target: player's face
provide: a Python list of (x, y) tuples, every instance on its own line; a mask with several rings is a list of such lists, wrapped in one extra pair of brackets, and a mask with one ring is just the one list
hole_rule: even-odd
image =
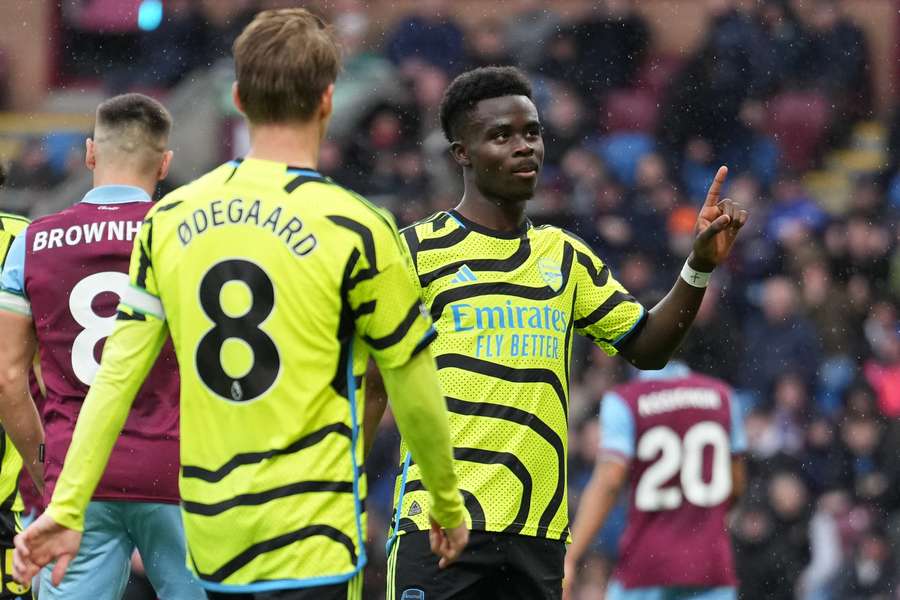
[(537, 110), (532, 101), (524, 96), (505, 96), (481, 101), (475, 107), (466, 141), (468, 155), (478, 189), (487, 197), (515, 202), (530, 199), (534, 194), (544, 155), (544, 147)]

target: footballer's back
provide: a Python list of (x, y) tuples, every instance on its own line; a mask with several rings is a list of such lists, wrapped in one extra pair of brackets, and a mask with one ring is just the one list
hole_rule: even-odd
[[(98, 368), (103, 345), (113, 326), (118, 303), (128, 286), (128, 268), (134, 239), (140, 230), (143, 219), (152, 204), (145, 200), (107, 202), (91, 198), (103, 197), (104, 188), (98, 188), (84, 200), (63, 211), (36, 220), (25, 229), (24, 288), (35, 325), (43, 376), (47, 392), (42, 416), (46, 432), (46, 498), (50, 494), (61, 469), (81, 406)], [(94, 497), (98, 499), (150, 499), (177, 503), (178, 425), (178, 382), (176, 357), (168, 344), (142, 389), (115, 448), (105, 475)], [(154, 458), (145, 462), (141, 476), (132, 466), (135, 454)]]
[(350, 577), (365, 565), (363, 498), (365, 494), (362, 445), (357, 443), (364, 399), (359, 389), (370, 352), (383, 368), (400, 367), (431, 337), (430, 321), (421, 317), (420, 300), (410, 282), (397, 231), (390, 216), (315, 171), (250, 157), (226, 164), (166, 196), (148, 216), (131, 263), (131, 307), (146, 318), (165, 318), (175, 345), (181, 373), (181, 483), (185, 528), (198, 577), (212, 585), (243, 585), (249, 582), (276, 580), (307, 581), (319, 577)]
[(620, 544), (620, 557), (615, 576), (626, 587), (679, 586), (727, 586), (735, 584), (733, 560), (725, 519), (732, 495), (733, 416), (728, 385), (716, 379), (692, 373), (686, 376), (638, 381), (620, 386), (615, 389), (631, 413), (634, 430), (634, 453), (629, 470), (630, 484), (628, 524)]

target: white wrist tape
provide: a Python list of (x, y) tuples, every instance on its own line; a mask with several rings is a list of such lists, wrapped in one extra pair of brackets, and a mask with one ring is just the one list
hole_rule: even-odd
[(701, 288), (707, 288), (712, 272), (708, 273), (697, 271), (689, 266), (688, 262), (685, 262), (680, 274), (680, 277), (688, 284), (694, 287)]

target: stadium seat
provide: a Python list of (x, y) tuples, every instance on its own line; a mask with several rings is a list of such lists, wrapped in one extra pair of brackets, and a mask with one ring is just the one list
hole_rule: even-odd
[(116, 33), (134, 32), (138, 30), (138, 16), (141, 0), (88, 0), (88, 2), (82, 2), (78, 16), (78, 27), (85, 31)]
[(634, 132), (620, 132), (602, 138), (597, 142), (586, 146), (598, 154), (604, 161), (618, 180), (623, 184), (629, 186), (633, 185), (638, 164), (643, 157), (655, 150), (655, 143), (652, 137), (644, 133)]
[(669, 86), (683, 66), (685, 60), (675, 55), (660, 55), (651, 55), (645, 60), (638, 73), (635, 87), (640, 90), (650, 92), (657, 101), (661, 100)]
[(804, 170), (813, 166), (817, 152), (826, 136), (831, 112), (828, 99), (822, 94), (812, 91), (791, 91), (776, 96), (769, 102), (769, 131), (776, 139), (780, 148), (784, 167), (794, 170)]
[(605, 129), (610, 133), (625, 131), (637, 131), (651, 133), (655, 130), (658, 118), (659, 104), (651, 91), (639, 89), (621, 89), (610, 92), (607, 98), (606, 109)]

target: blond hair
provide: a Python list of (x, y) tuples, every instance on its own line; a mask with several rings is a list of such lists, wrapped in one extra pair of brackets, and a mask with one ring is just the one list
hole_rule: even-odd
[(262, 11), (258, 14), (235, 41), (233, 49), (239, 99), (244, 112), (251, 123), (305, 122), (312, 118), (319, 106), (323, 92), (336, 80), (340, 67), (340, 51), (332, 28), (307, 10), (299, 8)]

